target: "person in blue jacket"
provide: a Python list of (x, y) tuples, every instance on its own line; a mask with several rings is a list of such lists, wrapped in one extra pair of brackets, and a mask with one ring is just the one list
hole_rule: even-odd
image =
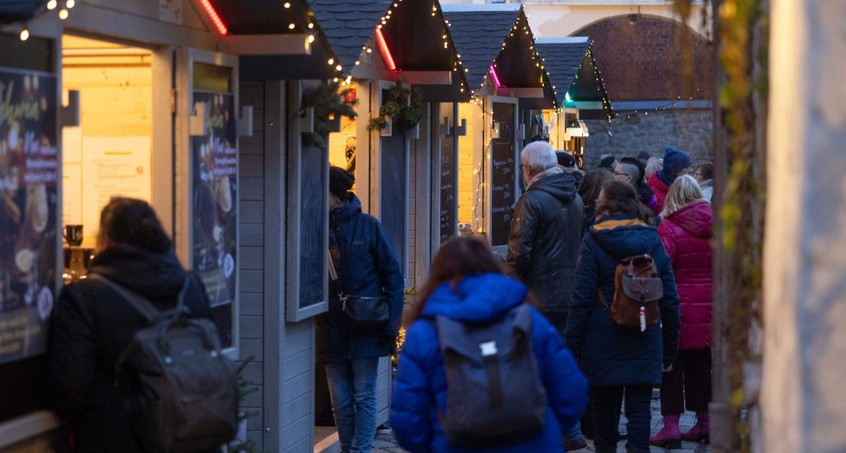
[[(627, 453), (649, 453), (651, 390), (661, 384), (663, 364), (669, 364), (677, 354), (680, 324), (679, 301), (671, 265), (655, 227), (649, 225), (652, 213), (639, 202), (634, 188), (626, 182), (611, 180), (603, 185), (596, 208), (597, 220), (583, 239), (576, 273), (574, 290), (565, 335), (568, 347), (581, 361), (581, 366), (591, 385), (591, 407), (597, 453), (616, 453), (620, 409), (624, 390), (628, 434)], [(616, 266), (623, 258), (644, 253), (652, 255), (663, 283), (663, 297), (659, 301), (660, 323), (649, 325), (643, 333), (637, 328), (620, 327), (611, 320), (600, 301), (598, 291), (609, 304), (613, 299)]]
[[(378, 358), (389, 355), (396, 350), (396, 344), (403, 308), (403, 276), (394, 250), (379, 221), (372, 216), (362, 213), (360, 201), (350, 190), (354, 182), (353, 175), (334, 165), (330, 170), (330, 238), (329, 251), (337, 276), (330, 284), (328, 312), (317, 318), (317, 359), (324, 364), (342, 453), (369, 453), (376, 432), (377, 414), (376, 383)], [(339, 292), (347, 295), (386, 298), (389, 307), (390, 319), (380, 330), (364, 331), (351, 328), (342, 310)]]
[(411, 453), (507, 452), (558, 453), (562, 451), (562, 430), (571, 427), (581, 416), (587, 401), (587, 383), (556, 329), (536, 309), (532, 309), (532, 347), (547, 396), (547, 406), (544, 427), (539, 434), (518, 443), (483, 449), (460, 448), (447, 442), (436, 412), (446, 413), (447, 382), (434, 319), (439, 315), (462, 322), (484, 323), (496, 321), (520, 304), (527, 303), (528, 291), (524, 284), (504, 275), (500, 260), (485, 242), (471, 237), (455, 237), (444, 243), (434, 258), (428, 280), (421, 290), (421, 296), (412, 314), (414, 321), (407, 330), (394, 383), (390, 415), (390, 424), (400, 445)]

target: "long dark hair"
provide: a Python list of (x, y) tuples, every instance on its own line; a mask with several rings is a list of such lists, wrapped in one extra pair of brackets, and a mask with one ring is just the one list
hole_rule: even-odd
[(464, 277), (485, 273), (503, 273), (503, 269), (500, 259), (494, 253), (487, 243), (475, 237), (465, 236), (463, 237), (454, 237), (443, 243), (433, 259), (427, 281), (418, 293), (411, 315), (412, 322), (420, 317), (426, 302), (437, 287), (448, 280), (454, 288)]
[(172, 249), (172, 242), (164, 230), (152, 207), (145, 201), (138, 199), (123, 197), (114, 197), (102, 210), (100, 220), (100, 230), (99, 234), (113, 244), (129, 244), (142, 249), (158, 253), (164, 253)]
[(653, 218), (653, 213), (639, 201), (637, 194), (634, 188), (631, 184), (613, 179), (605, 183), (602, 188), (603, 197), (598, 201), (596, 209), (597, 217), (615, 214), (627, 214), (632, 215), (648, 224), (654, 223)]
[(603, 167), (591, 170), (585, 173), (579, 185), (578, 192), (586, 206), (594, 206), (598, 198), (604, 183), (615, 178), (614, 177), (613, 173), (606, 168)]

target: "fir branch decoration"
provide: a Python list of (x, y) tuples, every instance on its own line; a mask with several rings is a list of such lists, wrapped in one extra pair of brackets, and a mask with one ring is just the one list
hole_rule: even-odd
[(416, 126), (422, 118), (423, 113), (420, 106), (421, 100), (421, 95), (419, 91), (412, 88), (403, 86), (401, 82), (396, 82), (394, 86), (390, 89), (387, 99), (385, 99), (378, 116), (370, 119), (367, 126), (368, 130), (381, 130), (387, 127), (387, 123), (388, 117), (392, 122), (393, 126), (399, 132), (403, 132)]
[(314, 132), (303, 135), (304, 145), (318, 147), (324, 149), (328, 148), (328, 140), (330, 116), (345, 116), (351, 119), (356, 119), (357, 113), (353, 107), (355, 102), (351, 104), (343, 101), (349, 89), (338, 92), (339, 83), (321, 83), (318, 87), (306, 92), (303, 97), (302, 105), (303, 109), (310, 107), (314, 108)]

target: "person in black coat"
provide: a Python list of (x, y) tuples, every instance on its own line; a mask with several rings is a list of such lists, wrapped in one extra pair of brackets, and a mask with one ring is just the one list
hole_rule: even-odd
[[(508, 273), (527, 285), (536, 301), (540, 310), (561, 334), (565, 326), (579, 246), (581, 239), (584, 206), (576, 191), (575, 179), (572, 173), (566, 173), (559, 167), (556, 154), (548, 143), (539, 141), (527, 145), (521, 153), (521, 166), (527, 188), (518, 201), (515, 208), (508, 240), (506, 263)], [(585, 442), (577, 422), (574, 428), (565, 434), (565, 443), (568, 450), (583, 448)]]
[[(132, 427), (129, 416), (122, 405), (127, 396), (124, 388), (115, 386), (117, 358), (130, 343), (135, 332), (147, 325), (147, 319), (103, 280), (85, 279), (66, 286), (61, 291), (50, 325), (47, 379), (49, 397), (55, 410), (70, 426), (76, 440), (74, 452), (106, 452), (141, 453), (146, 452)], [(172, 251), (172, 244), (151, 207), (145, 201), (129, 198), (113, 198), (102, 211), (97, 242), (97, 253), (91, 261), (91, 270), (143, 296), (162, 311), (176, 307), (180, 291), (188, 274)], [(190, 277), (183, 304), (194, 316), (212, 318), (204, 286), (197, 278)]]
[[(378, 358), (394, 353), (402, 315), (403, 301), (403, 276), (396, 254), (379, 221), (372, 216), (362, 213), (360, 201), (350, 190), (354, 182), (353, 175), (338, 167), (330, 167), (330, 262), (338, 276), (330, 284), (329, 311), (317, 318), (317, 358), (325, 367), (334, 416), (342, 452), (369, 452), (375, 435), (377, 418), (376, 381)], [(386, 298), (391, 319), (381, 328), (373, 331), (355, 330), (344, 315), (340, 293), (345, 295)]]
[[(582, 369), (591, 384), (591, 408), (597, 453), (612, 453), (617, 451), (617, 430), (624, 389), (628, 436), (627, 451), (631, 453), (649, 453), (651, 390), (661, 384), (663, 365), (671, 363), (678, 353), (680, 325), (679, 300), (670, 260), (657, 233), (657, 228), (650, 225), (651, 211), (638, 201), (634, 188), (628, 183), (612, 179), (603, 186), (597, 208), (597, 220), (583, 240), (579, 254), (579, 263), (575, 277), (575, 285), (565, 335), (567, 345), (581, 363)], [(637, 328), (622, 327), (614, 323), (606, 312), (599, 294), (609, 303), (613, 300), (616, 266), (624, 258), (645, 253), (652, 256), (663, 284), (663, 297), (659, 300), (660, 322), (647, 326), (645, 332)]]

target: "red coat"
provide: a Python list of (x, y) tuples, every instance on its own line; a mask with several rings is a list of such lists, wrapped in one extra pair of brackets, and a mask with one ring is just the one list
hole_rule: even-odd
[(710, 204), (705, 200), (693, 202), (679, 210), (672, 213), (659, 224), (658, 232), (671, 262), (679, 295), (681, 320), (680, 349), (702, 349), (711, 347), (712, 285), (712, 255), (710, 245), (712, 233), (712, 212)]
[(655, 213), (659, 215), (663, 209), (667, 195), (670, 187), (660, 178), (658, 172), (657, 172), (646, 182), (653, 191), (657, 199), (657, 204), (654, 210)]

